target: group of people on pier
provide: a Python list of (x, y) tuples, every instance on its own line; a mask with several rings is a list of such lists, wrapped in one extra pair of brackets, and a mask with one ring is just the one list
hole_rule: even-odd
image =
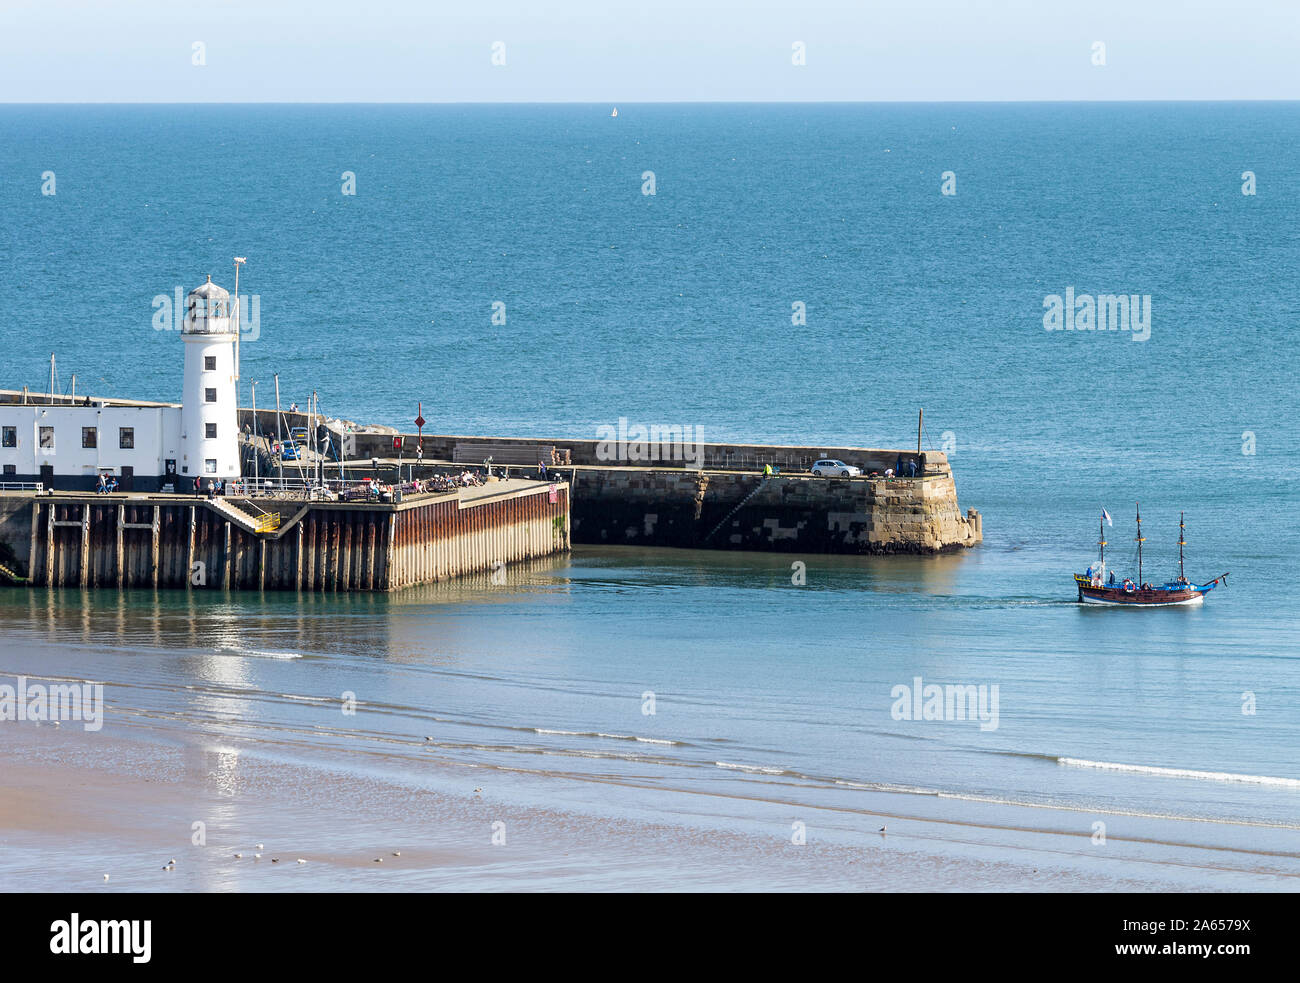
[(210, 499), (220, 496), (243, 494), (241, 481), (228, 481), (223, 478), (210, 478), (205, 480), (201, 477), (195, 477), (193, 485), (193, 492), (196, 497), (202, 496), (206, 491), (206, 496)]
[(484, 485), (484, 479), (477, 473), (468, 469), (456, 474), (436, 474), (428, 478), (393, 484), (384, 483), (373, 477), (364, 479), (353, 491), (345, 492), (344, 497), (348, 499), (360, 498), (372, 501), (392, 502), (405, 495), (425, 493), (445, 493), (460, 487), (472, 487)]
[(482, 486), (484, 482), (483, 478), (475, 472), (467, 469), (459, 473), (450, 475), (436, 474), (427, 479), (416, 481), (413, 491), (434, 492), (445, 492), (453, 490), (458, 487), (471, 487)]
[[(902, 454), (899, 454), (894, 468), (886, 469), (883, 474), (884, 478), (905, 477), (916, 478), (918, 470), (918, 463), (917, 459), (913, 457), (909, 457), (907, 461), (904, 461)], [(875, 472), (870, 476), (876, 476)]]

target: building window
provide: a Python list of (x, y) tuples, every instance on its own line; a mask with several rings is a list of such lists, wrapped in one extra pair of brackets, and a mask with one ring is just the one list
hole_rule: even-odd
[(16, 447), (16, 427), (10, 426), (5, 426), (2, 430), (2, 435), (0, 435), (0, 444), (4, 447)]
[(97, 429), (93, 427), (82, 427), (82, 448), (97, 448)]
[(205, 401), (209, 403), (215, 403), (217, 400), (217, 392), (216, 388), (205, 388)]
[(204, 471), (208, 474), (216, 474), (217, 470), (217, 459), (206, 459), (204, 465)]
[(5, 464), (3, 467), (3, 473), (7, 475), (11, 475), (16, 474), (16, 466), (12, 464)]
[(204, 367), (205, 371), (216, 371), (216, 355), (209, 355), (204, 357)]
[(134, 449), (134, 428), (128, 427), (121, 427), (119, 430), (119, 447), (122, 449)]
[(54, 430), (54, 426), (41, 426), (39, 429), (39, 447), (43, 450), (47, 450), (53, 452), (55, 447)]
[(205, 424), (205, 439), (215, 439), (217, 436), (217, 423), (210, 422)]

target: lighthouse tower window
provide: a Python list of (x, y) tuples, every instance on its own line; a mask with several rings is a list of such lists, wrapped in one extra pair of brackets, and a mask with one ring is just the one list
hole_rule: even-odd
[(93, 427), (82, 427), (82, 448), (97, 448), (97, 430)]
[(41, 426), (39, 429), (39, 445), (41, 449), (46, 450), (53, 451), (55, 446), (54, 437), (54, 426)]
[(119, 447), (122, 449), (134, 449), (134, 428), (128, 427), (121, 427), (119, 430)]
[(205, 402), (214, 403), (217, 401), (217, 392), (216, 388), (205, 388)]
[(16, 474), (16, 465), (11, 464), (7, 464), (3, 466), (3, 473), (7, 475), (11, 475)]
[(8, 426), (4, 426), (0, 437), (0, 446), (7, 447), (16, 447), (16, 427)]
[(217, 424), (210, 422), (205, 424), (205, 439), (215, 439), (217, 436)]
[(217, 470), (217, 459), (206, 459), (204, 463), (204, 472), (210, 474), (215, 474)]
[(205, 371), (216, 371), (216, 355), (209, 355), (204, 357), (204, 367)]

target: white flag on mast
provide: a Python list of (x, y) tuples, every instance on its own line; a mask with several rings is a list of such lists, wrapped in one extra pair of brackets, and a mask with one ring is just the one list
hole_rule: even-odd
[(1102, 515), (1105, 520), (1107, 524), (1113, 526), (1112, 518), (1108, 511), (1103, 508)]

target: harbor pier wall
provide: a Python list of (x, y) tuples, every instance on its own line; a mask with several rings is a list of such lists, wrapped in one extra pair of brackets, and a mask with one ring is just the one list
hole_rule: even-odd
[[(953, 472), (944, 452), (820, 445), (618, 443), (589, 439), (492, 437), (403, 433), (388, 427), (341, 433), (330, 424), (330, 446), (347, 449), (346, 470), (355, 477), (373, 473), (371, 459), (380, 460), (380, 474), (395, 475), (394, 437), (402, 437), (402, 474), (479, 468), (491, 457), (494, 472), (537, 475), (537, 461), (553, 451), (549, 473), (568, 477), (572, 485), (573, 541), (585, 544), (613, 543), (704, 548), (843, 553), (935, 553), (971, 547), (982, 541), (982, 519), (976, 510), (960, 511)], [(814, 462), (826, 457), (860, 468), (864, 474), (847, 479), (812, 476)], [(258, 422), (265, 432), (276, 424), (274, 415), (259, 411)], [(761, 472), (768, 464), (781, 473), (767, 480)], [(908, 477), (877, 478), (891, 468)], [(424, 467), (412, 469), (418, 452)]]
[[(572, 490), (572, 539), (574, 543), (820, 553), (919, 554), (948, 552), (975, 546), (982, 541), (982, 517), (977, 510), (960, 511), (954, 479), (941, 454), (937, 465), (931, 460), (926, 472), (915, 477), (871, 477), (831, 478), (796, 472), (765, 476), (762, 472), (577, 465), (550, 467), (549, 474), (567, 478)], [(356, 461), (345, 466), (351, 479), (377, 474), (382, 480), (397, 480), (397, 460), (383, 457), (377, 471)], [(408, 458), (402, 465), (402, 476), (459, 472), (466, 465), (437, 462), (415, 467)], [(537, 474), (535, 466), (495, 467), (497, 472)]]
[[(568, 476), (573, 488), (573, 538), (575, 543), (646, 545), (772, 551), (850, 553), (936, 553), (971, 547), (982, 541), (982, 519), (976, 510), (960, 511), (953, 473), (944, 452), (844, 447), (743, 444), (703, 444), (689, 448), (701, 466), (679, 460), (635, 461), (607, 459), (610, 446), (594, 440), (491, 438), (424, 434), (421, 442), (426, 470), (458, 470), (428, 467), (427, 462), (461, 462), (461, 467), (479, 465), (491, 454), (495, 469), (536, 474), (532, 459), (538, 448), (554, 447), (567, 463), (551, 467), (552, 473)], [(395, 462), (392, 432), (354, 434), (353, 466), (376, 457), (391, 467)], [(812, 476), (811, 466), (826, 457), (860, 468), (864, 474), (847, 479)], [(416, 455), (417, 435), (404, 434), (402, 461), (408, 470)], [(871, 477), (900, 466), (907, 475), (916, 463), (916, 477)], [(775, 478), (762, 476), (765, 464), (780, 470)]]
[(311, 591), (315, 592), (390, 591), (548, 555), (569, 549), (570, 517), (567, 485), (516, 481), (493, 484), (467, 492), (416, 496), (395, 504), (258, 500), (258, 509), (279, 508), (278, 528), (268, 529), (266, 519), (241, 508), (242, 499), (209, 499), (170, 495), (0, 494), (0, 579), (42, 587), (93, 587)]
[(783, 474), (773, 477), (737, 472), (578, 468), (574, 469), (573, 541), (586, 544), (613, 544), (814, 553), (940, 553), (973, 546), (982, 540), (982, 519), (975, 509), (961, 515), (951, 474), (946, 472), (915, 479), (831, 479)]

